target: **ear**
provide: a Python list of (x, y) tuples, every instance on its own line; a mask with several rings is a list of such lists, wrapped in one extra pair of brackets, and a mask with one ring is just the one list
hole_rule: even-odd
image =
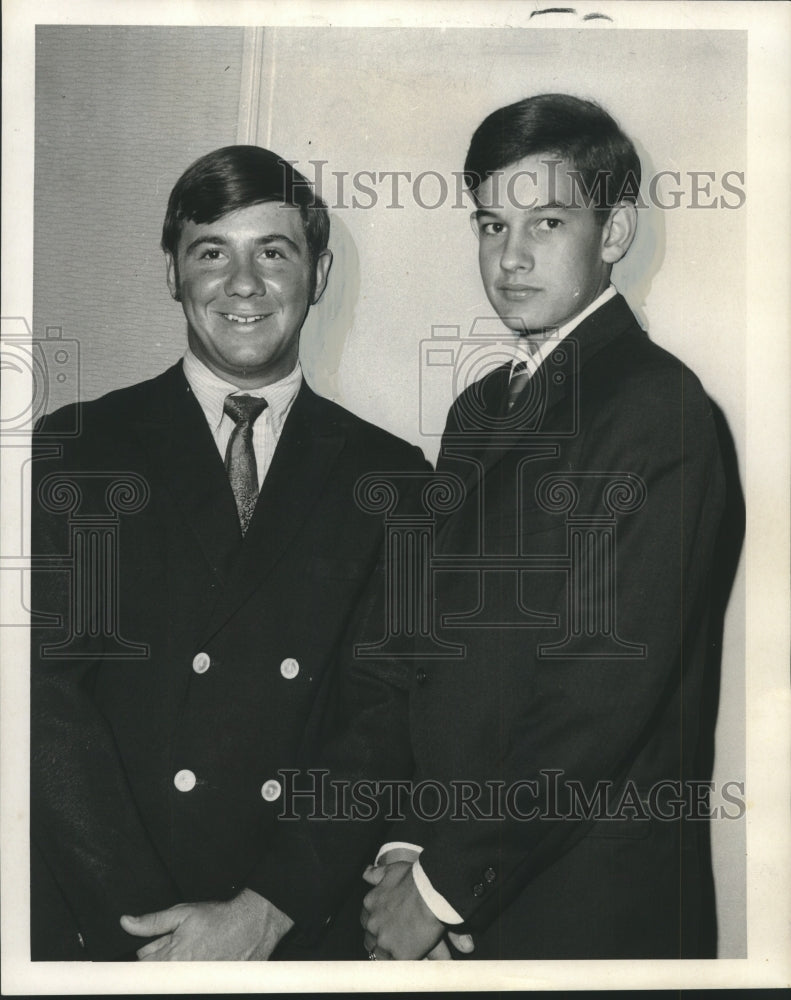
[(180, 291), (176, 264), (173, 256), (171, 252), (165, 251), (166, 263), (166, 280), (172, 298), (176, 301), (180, 301)]
[(478, 225), (477, 216), (477, 212), (473, 211), (469, 217), (470, 227), (478, 240), (480, 236), (480, 231)]
[(621, 260), (628, 250), (635, 236), (637, 225), (637, 213), (636, 206), (631, 202), (621, 202), (613, 207), (607, 220), (604, 225), (602, 235), (602, 260), (607, 264), (611, 265)]
[(324, 249), (319, 255), (315, 264), (315, 287), (312, 299), (310, 304), (316, 304), (319, 300), (325, 289), (333, 258), (332, 252), (328, 249)]

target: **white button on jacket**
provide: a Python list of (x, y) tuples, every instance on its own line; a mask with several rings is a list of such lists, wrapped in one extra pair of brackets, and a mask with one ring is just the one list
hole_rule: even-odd
[(195, 673), (199, 674), (203, 674), (209, 669), (211, 662), (209, 654), (202, 651), (195, 656), (192, 662), (192, 667)]
[(285, 658), (280, 665), (280, 670), (281, 674), (284, 678), (289, 680), (294, 678), (298, 675), (300, 668), (298, 661), (293, 658)]
[(282, 791), (280, 783), (274, 779), (268, 779), (262, 787), (261, 794), (265, 801), (270, 802), (276, 801), (279, 797)]
[(176, 773), (174, 780), (174, 784), (177, 789), (182, 792), (189, 792), (196, 786), (196, 775), (190, 769), (182, 769)]

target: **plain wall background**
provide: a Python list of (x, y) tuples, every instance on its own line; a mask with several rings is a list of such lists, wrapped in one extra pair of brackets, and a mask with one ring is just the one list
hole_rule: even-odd
[[(236, 142), (243, 32), (239, 29), (140, 27), (44, 27), (37, 28), (34, 271), (34, 335), (44, 337), (48, 326), (61, 326), (64, 338), (78, 338), (82, 352), (81, 395), (92, 399), (110, 390), (154, 375), (177, 359), (183, 350), (183, 313), (166, 291), (164, 258), (158, 248), (167, 200), (174, 182), (189, 163), (208, 150)], [(50, 408), (66, 400), (54, 396)]]
[[(428, 211), (414, 201), (410, 185), (401, 181), (401, 209), (390, 208), (390, 181), (375, 185), (379, 201), (373, 208), (340, 208), (334, 172), (436, 171), (449, 179), (461, 169), (471, 132), (488, 111), (532, 93), (560, 90), (601, 101), (636, 141), (645, 170), (743, 172), (745, 165), (746, 40), (743, 32), (614, 30), (280, 28), (263, 30), (258, 58), (260, 111), (242, 138), (275, 148), (313, 176), (310, 160), (325, 159), (323, 193), (332, 206), (335, 259), (327, 296), (312, 312), (303, 335), (303, 363), (315, 388), (353, 410), (419, 444), (433, 460), (439, 438), (421, 434), (421, 427), (440, 429), (449, 397), (438, 391), (421, 401), (421, 342), (436, 324), (469, 331), (474, 319), (492, 315), (480, 286), (468, 204), (457, 208), (453, 189), (442, 206)], [(244, 61), (252, 33), (238, 28), (41, 27), (37, 31), (34, 332), (40, 338), (53, 325), (81, 343), (81, 397), (88, 398), (156, 374), (179, 357), (184, 347), (184, 315), (167, 293), (158, 239), (169, 190), (181, 172), (197, 155), (240, 138), (239, 106), (250, 97)], [(744, 212), (684, 208), (641, 212), (639, 239), (613, 277), (653, 337), (692, 366), (728, 420), (740, 456), (744, 446)], [(744, 596), (740, 573), (727, 616), (714, 778), (718, 782), (744, 778)], [(722, 957), (745, 954), (744, 824), (722, 821), (712, 827)], [(66, 401), (54, 384), (49, 409)], [(427, 180), (421, 192), (430, 201), (438, 188)], [(681, 187), (690, 201), (691, 181), (684, 176)], [(346, 179), (346, 204), (353, 193)]]

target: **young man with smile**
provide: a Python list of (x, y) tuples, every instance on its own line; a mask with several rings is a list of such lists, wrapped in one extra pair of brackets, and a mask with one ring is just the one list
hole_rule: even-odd
[[(434, 577), (435, 619), (441, 639), (464, 648), (460, 659), (416, 661), (410, 696), (409, 732), (416, 766), (412, 781), (440, 783), (452, 804), (455, 787), (503, 790), (499, 807), (486, 807), (485, 796), (434, 817), (414, 814), (385, 844), (364, 876), (371, 886), (361, 916), (368, 953), (373, 960), (422, 958), (449, 932), (469, 935), (465, 950), (477, 959), (673, 958), (707, 956), (711, 871), (703, 846), (705, 823), (667, 810), (653, 792), (700, 779), (696, 755), (707, 643), (709, 584), (725, 493), (721, 458), (709, 401), (696, 377), (677, 359), (652, 343), (610, 281), (611, 268), (627, 253), (636, 231), (640, 163), (632, 144), (604, 109), (571, 96), (547, 93), (495, 111), (477, 128), (464, 166), (473, 199), (480, 271), (487, 297), (503, 323), (514, 332), (514, 360), (463, 391), (450, 411), (436, 470), (460, 477), (465, 500), (437, 526), (433, 552), (446, 570)], [(609, 817), (594, 807), (607, 788)]]
[[(185, 171), (170, 195), (162, 236), (169, 289), (187, 317), (187, 349), (182, 360), (157, 377), (44, 417), (34, 443), (33, 554), (74, 559), (73, 540), (98, 517), (107, 540), (107, 517), (115, 524), (107, 587), (95, 583), (101, 565), (76, 565), (72, 573), (34, 573), (32, 605), (61, 625), (35, 629), (32, 636), (31, 885), (33, 959), (149, 960), (266, 958), (294, 920), (311, 919), (322, 873), (283, 913), (277, 887), (266, 874), (267, 851), (283, 802), (279, 773), (307, 755), (333, 701), (335, 663), (379, 555), (383, 525), (354, 502), (360, 476), (427, 470), (420, 451), (315, 394), (303, 379), (298, 357), (300, 332), (308, 311), (324, 292), (331, 266), (327, 207), (288, 162), (258, 146), (231, 146), (208, 153)], [(376, 721), (376, 734), (396, 749), (402, 742), (388, 728), (400, 719), (402, 694), (393, 690)], [(358, 933), (337, 933), (324, 957), (353, 957), (362, 950)], [(83, 621), (83, 592), (96, 615)]]
[(324, 248), (314, 259), (307, 242), (299, 208), (267, 202), (234, 211), (210, 223), (185, 222), (176, 251), (166, 250), (168, 286), (173, 297), (182, 303), (188, 326), (188, 345), (194, 356), (219, 377), (231, 378), (239, 388), (258, 388), (284, 378), (297, 367), (299, 333), (310, 306), (318, 301), (324, 290), (331, 263), (331, 252)]

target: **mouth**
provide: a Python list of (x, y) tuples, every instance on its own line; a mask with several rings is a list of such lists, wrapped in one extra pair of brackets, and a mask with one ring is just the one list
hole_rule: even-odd
[(262, 314), (248, 315), (232, 313), (219, 313), (227, 321), (240, 325), (250, 325), (261, 321), (267, 318), (269, 314)]
[(516, 301), (523, 300), (540, 291), (540, 289), (533, 286), (509, 284), (510, 285), (500, 285), (499, 290), (502, 296), (509, 300)]

